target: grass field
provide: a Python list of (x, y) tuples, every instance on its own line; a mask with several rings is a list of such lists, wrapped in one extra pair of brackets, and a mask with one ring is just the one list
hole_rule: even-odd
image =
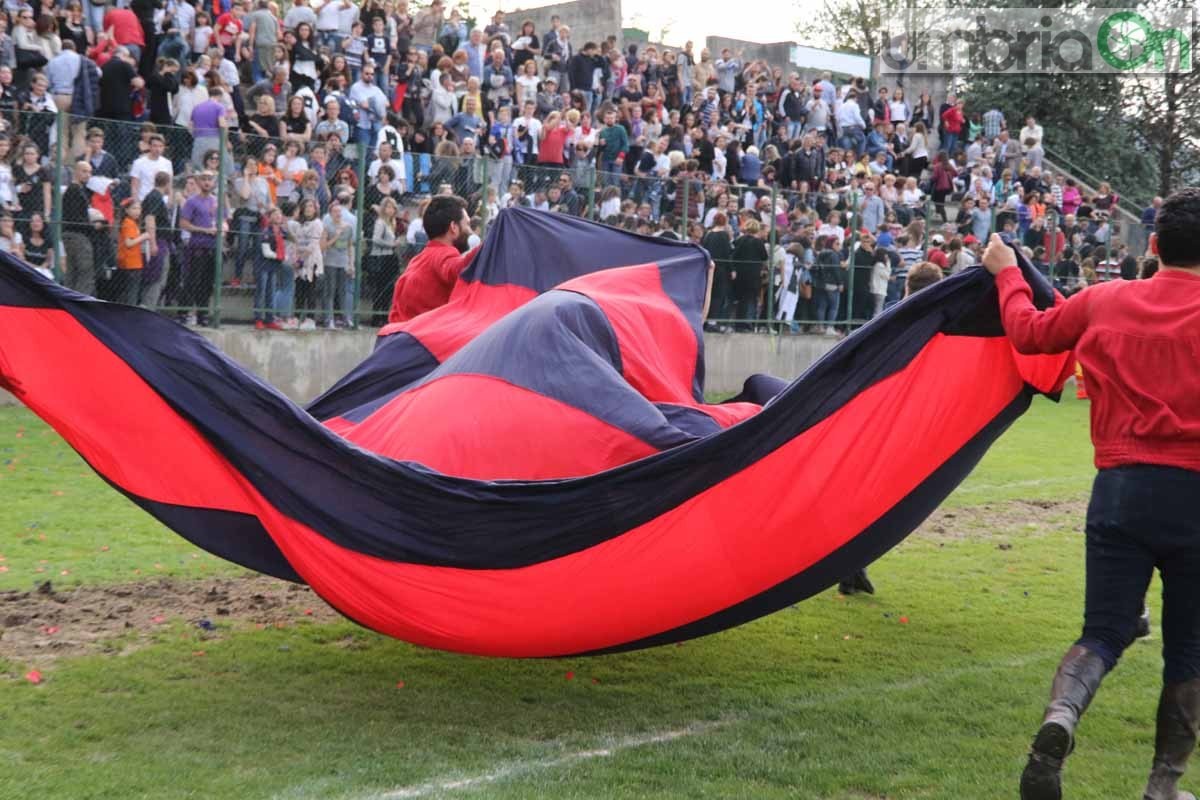
[[(0, 671), (0, 798), (149, 798), (656, 797), (839, 798), (1015, 798), (1016, 780), (1058, 656), (1077, 633), (1081, 613), (1083, 508), (1092, 474), (1084, 403), (1038, 401), (938, 514), (918, 533), (871, 568), (879, 594), (845, 599), (832, 591), (742, 628), (675, 647), (594, 659), (495, 661), (425, 651), (374, 635), (323, 611), (309, 617), (314, 598), (305, 591), (272, 608), (273, 622), (235, 611), (202, 628), (186, 612), (136, 616), (130, 626), (77, 648), (55, 648), (63, 633), (11, 618), (11, 612), (36, 601), (39, 582), (138, 600), (141, 586), (239, 586), (245, 573), (193, 549), (106, 487), (43, 425), (24, 410), (0, 409)], [(1088, 714), (1066, 778), (1070, 797), (1137, 798), (1149, 761), (1160, 658), (1157, 637), (1133, 647)], [(24, 677), (33, 668), (42, 674), (38, 685)]]

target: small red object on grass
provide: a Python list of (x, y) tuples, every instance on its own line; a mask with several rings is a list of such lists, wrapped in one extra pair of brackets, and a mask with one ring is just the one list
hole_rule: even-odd
[(568, 671), (565, 675), (565, 679), (569, 681), (574, 679), (575, 675), (573, 671)]
[(100, 547), (101, 552), (106, 552), (110, 550), (109, 546), (105, 545)]
[(152, 624), (163, 624), (166, 620), (165, 616), (160, 615), (156, 615), (150, 619)]
[(401, 689), (405, 687), (405, 683), (402, 679), (401, 681), (397, 681), (396, 686), (396, 688)]
[(0, 565), (0, 573), (8, 572), (9, 571), (9, 567), (8, 566)]
[(906, 616), (902, 616), (900, 617), (899, 618), (899, 623), (902, 624), (908, 624), (910, 619)]
[(42, 674), (37, 669), (31, 670), (25, 674), (25, 679), (29, 682), (35, 684), (40, 684), (43, 679)]
[(594, 684), (599, 684), (600, 680), (597, 678), (593, 677), (590, 681)]
[(53, 635), (59, 632), (60, 628), (59, 626), (42, 626), (41, 630), (44, 634), (49, 635)]
[(305, 609), (304, 614), (307, 616), (312, 616), (314, 613), (312, 609)]

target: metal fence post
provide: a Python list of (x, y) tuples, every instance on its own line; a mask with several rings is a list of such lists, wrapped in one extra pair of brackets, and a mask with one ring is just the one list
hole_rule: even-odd
[(590, 220), (596, 219), (595, 194), (596, 186), (598, 178), (598, 168), (593, 167), (590, 173), (590, 177), (587, 194), (587, 207), (585, 217)]
[(682, 185), (681, 189), (682, 193), (682, 203), (683, 213), (680, 222), (680, 228), (679, 233), (682, 240), (687, 242), (688, 234), (688, 226), (690, 206), (689, 201), (690, 181), (686, 175), (686, 169), (682, 178)]
[(852, 331), (854, 319), (854, 311), (853, 307), (854, 295), (856, 246), (859, 240), (860, 223), (858, 217), (858, 192), (851, 191), (851, 240), (849, 249), (848, 270), (846, 294), (846, 312), (847, 334)]
[[(353, 287), (353, 303), (347, 322), (351, 327), (356, 326), (359, 315), (359, 306), (361, 298), (362, 285), (365, 278), (362, 269), (364, 250), (370, 246), (369, 241), (364, 242), (364, 208), (367, 183), (366, 148), (359, 148), (358, 161), (358, 168), (360, 180), (359, 190), (356, 195), (356, 228), (354, 241), (355, 245)], [(370, 298), (374, 309), (374, 298)]]
[(226, 167), (228, 148), (228, 128), (222, 124), (219, 129), (219, 152), (221, 156), (219, 160), (217, 186), (216, 228), (214, 262), (214, 275), (213, 296), (211, 300), (211, 324), (213, 328), (220, 328), (221, 296), (223, 273), (223, 258), (226, 232)]
[(490, 160), (485, 153), (482, 157), (482, 171), (480, 197), (480, 228), (479, 235), (481, 239), (485, 236), (488, 223), (488, 195), (490, 187), (489, 166)]
[(1043, 228), (1049, 232), (1049, 247), (1046, 254), (1048, 266), (1048, 273), (1050, 282), (1053, 288), (1055, 275), (1057, 240), (1059, 233), (1058, 219), (1055, 211), (1051, 210), (1046, 212), (1046, 224)]
[[(62, 201), (63, 186), (62, 182), (64, 161), (64, 144), (69, 126), (65, 124), (68, 112), (58, 111), (55, 118), (56, 138), (53, 178), (52, 208), (51, 217), (53, 232), (50, 237), (54, 254), (53, 263), (55, 280), (61, 283), (64, 278), (60, 255), (64, 252), (62, 248)], [(69, 175), (67, 180), (68, 184), (72, 179)]]
[(927, 255), (929, 251), (929, 245), (931, 237), (931, 228), (933, 221), (933, 206), (931, 198), (927, 196), (925, 199), (924, 210), (924, 216), (925, 220), (924, 231), (923, 253)]
[(768, 239), (768, 272), (767, 289), (768, 293), (766, 306), (767, 312), (767, 331), (772, 331), (772, 323), (774, 319), (775, 291), (774, 281), (775, 271), (774, 256), (777, 239), (776, 209), (777, 191), (776, 185), (772, 184), (770, 199), (771, 204), (770, 213), (770, 223)]

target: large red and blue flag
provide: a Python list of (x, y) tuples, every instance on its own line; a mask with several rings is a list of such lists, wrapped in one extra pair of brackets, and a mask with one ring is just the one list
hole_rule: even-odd
[[(739, 396), (719, 405), (704, 402), (702, 317), (708, 289), (708, 254), (694, 245), (636, 235), (565, 216), (514, 209), (502, 212), (445, 306), (382, 330), (374, 352), (330, 390), (302, 409), (190, 331), (150, 311), (95, 300), (58, 286), (6, 254), (0, 267), (0, 382), (59, 432), (112, 487), (201, 548), (257, 571), (309, 584), (331, 605), (362, 625), (423, 646), (494, 656), (547, 656), (607, 652), (665, 644), (726, 629), (805, 599), (880, 556), (910, 533), (956, 486), (1036, 394), (1061, 390), (1070, 358), (1020, 356), (1003, 335), (993, 280), (974, 268), (923, 290), (858, 330), (793, 382), (753, 375)], [(1050, 287), (1024, 259), (1021, 266), (1041, 308), (1055, 302)]]

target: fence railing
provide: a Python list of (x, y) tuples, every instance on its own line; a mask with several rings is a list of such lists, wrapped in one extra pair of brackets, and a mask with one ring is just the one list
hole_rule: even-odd
[[(646, 160), (604, 173), (584, 145), (576, 159), (559, 164), (526, 163), (442, 145), (437, 153), (398, 153), (357, 144), (354, 131), (310, 135), (311, 128), (280, 126), (280, 135), (257, 135), (226, 127), (197, 132), (179, 127), (76, 117), (63, 113), (18, 112), (9, 116), (16, 198), (5, 210), (28, 245), (28, 259), (71, 287), (103, 298), (142, 305), (196, 324), (255, 323), (277, 327), (349, 327), (384, 323), (396, 279), (428, 242), (420, 225), (421, 206), (433, 195), (451, 193), (463, 197), (480, 238), (501, 208), (520, 205), (592, 219), (650, 235), (671, 236), (703, 244), (713, 254), (717, 272), (707, 325), (714, 330), (847, 331), (903, 296), (903, 269), (893, 269), (882, 283), (861, 240), (864, 222), (874, 230), (885, 223), (924, 259), (934, 234), (952, 235), (957, 229), (936, 220), (956, 212), (925, 197), (906, 203), (897, 200), (887, 212), (859, 191), (817, 186), (808, 192), (711, 180), (691, 159), (646, 169)], [(839, 211), (845, 231), (817, 228), (831, 211)], [(836, 259), (822, 255), (822, 236), (836, 238)], [(994, 207), (987, 218), (988, 233), (998, 228)], [(255, 130), (272, 130), (268, 119)]]

